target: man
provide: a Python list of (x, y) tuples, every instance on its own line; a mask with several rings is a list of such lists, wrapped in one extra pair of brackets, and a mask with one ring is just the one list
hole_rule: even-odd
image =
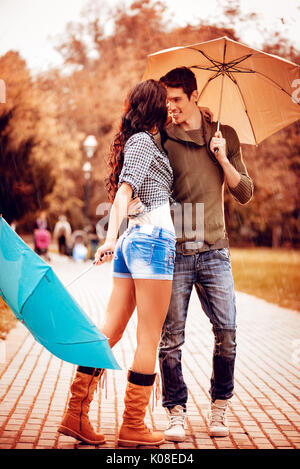
[[(227, 401), (233, 396), (234, 380), (234, 367), (236, 351), (236, 312), (234, 288), (228, 246), (228, 241), (225, 230), (223, 191), (225, 182), (235, 199), (243, 205), (252, 198), (253, 186), (242, 159), (239, 140), (235, 131), (230, 127), (221, 125), (220, 131), (216, 132), (217, 123), (204, 120), (197, 104), (198, 96), (196, 80), (192, 71), (184, 67), (169, 71), (160, 81), (166, 86), (169, 112), (173, 122), (167, 126), (163, 145), (168, 154), (174, 173), (174, 186), (173, 197), (181, 206), (182, 211), (192, 205), (193, 211), (188, 212), (186, 218), (182, 212), (183, 224), (177, 238), (176, 258), (170, 307), (164, 324), (159, 351), (159, 356), (162, 379), (163, 406), (167, 408), (169, 416), (169, 425), (164, 438), (174, 441), (183, 441), (185, 437), (184, 423), (186, 414), (187, 388), (182, 375), (181, 358), (181, 348), (184, 342), (185, 326), (189, 300), (194, 285), (203, 309), (211, 322), (215, 340), (210, 391), (211, 401), (208, 422), (210, 436), (227, 436), (229, 431), (226, 418)], [(204, 207), (204, 231), (203, 225), (194, 230), (184, 225), (188, 220), (191, 227), (197, 226), (196, 205)]]
[(67, 219), (65, 215), (60, 215), (54, 229), (53, 237), (57, 240), (59, 253), (63, 255), (66, 254), (67, 244), (72, 232), (71, 226)]

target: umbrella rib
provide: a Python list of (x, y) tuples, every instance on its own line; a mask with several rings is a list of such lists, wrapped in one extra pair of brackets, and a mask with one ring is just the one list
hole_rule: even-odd
[(201, 50), (196, 49), (191, 47), (187, 48), (188, 49), (193, 50), (199, 53), (200, 53), (206, 58), (216, 67), (219, 69), (220, 69), (220, 66), (223, 65), (222, 62), (220, 62), (211, 58), (207, 55)]
[(214, 68), (217, 66), (206, 67), (198, 65), (192, 65), (194, 66), (190, 66), (190, 68), (201, 69), (201, 70), (214, 71), (219, 71), (219, 72), (221, 71), (220, 67)]
[[(196, 49), (191, 47), (187, 49), (196, 51), (196, 52), (200, 53), (206, 58), (213, 64), (213, 67), (211, 67), (191, 66), (191, 68), (196, 68), (205, 70), (218, 71), (224, 70), (226, 72), (232, 67), (236, 66), (240, 63), (246, 60), (254, 54), (249, 54), (245, 55), (226, 63), (225, 61), (221, 62), (214, 59), (210, 57), (206, 54), (200, 49)], [(248, 72), (244, 71), (242, 72), (245, 73), (253, 73), (253, 72), (250, 68)], [(217, 69), (217, 70), (213, 68), (214, 67), (218, 68)], [(234, 69), (238, 72), (239, 70)]]
[(106, 336), (104, 336), (104, 337), (100, 339), (100, 338), (96, 340), (89, 341), (75, 342), (66, 343), (62, 342), (57, 342), (57, 344), (67, 346), (77, 345), (93, 343), (102, 342), (107, 340)]
[[(208, 82), (211, 81), (219, 76), (220, 76), (221, 72), (221, 70), (218, 71), (208, 79)], [(204, 68), (196, 66), (191, 66), (190, 68), (202, 69)], [(207, 70), (214, 71), (216, 70), (208, 69), (204, 69)]]
[(248, 120), (254, 137), (257, 146), (257, 144), (258, 144), (255, 132), (250, 118), (248, 113), (246, 104), (244, 99), (243, 94), (238, 83), (234, 77), (230, 76), (229, 72), (227, 75), (233, 82), (236, 85), (243, 103), (246, 115)]
[(253, 73), (255, 74), (256, 72), (250, 69), (241, 70), (239, 69), (235, 69), (234, 67), (228, 72), (233, 73), (246, 73), (250, 74)]
[(228, 69), (230, 67), (235, 66), (252, 56), (252, 54), (248, 54), (244, 56), (243, 56), (231, 61), (232, 62), (228, 62), (224, 64), (224, 65), (228, 66), (226, 68)]
[[(256, 73), (256, 72), (250, 69), (241, 69), (243, 70), (231, 66), (231, 68), (230, 70), (226, 69), (225, 70), (226, 75), (228, 72), (237, 73)], [(206, 67), (198, 65), (194, 65), (189, 67), (192, 68), (203, 70), (212, 71), (222, 72), (222, 69), (219, 67), (218, 66), (216, 71), (216, 68), (212, 66), (210, 67)]]
[(20, 321), (23, 322), (24, 322), (24, 320), (22, 316), (24, 307), (30, 297), (32, 296), (36, 289), (43, 279), (51, 269), (50, 265), (39, 280), (37, 284), (35, 285), (33, 289), (27, 297), (22, 306), (20, 310), (20, 314), (21, 318)]
[(215, 75), (209, 78), (203, 87), (201, 91), (202, 92), (199, 92), (198, 100), (197, 100), (198, 102), (200, 98), (210, 82), (217, 77), (220, 76), (220, 73), (216, 73)]
[[(278, 83), (274, 80), (261, 72), (255, 71), (252, 70), (252, 72), (263, 77), (271, 82), (279, 88), (280, 88), (281, 91), (285, 92), (288, 96), (292, 97), (292, 95), (287, 91)], [(300, 105), (300, 102), (296, 103), (296, 104)]]

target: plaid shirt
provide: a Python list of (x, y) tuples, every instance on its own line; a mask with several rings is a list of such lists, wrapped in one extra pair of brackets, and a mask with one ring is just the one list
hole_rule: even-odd
[(119, 179), (119, 187), (123, 181), (127, 183), (133, 188), (133, 197), (138, 195), (141, 201), (145, 206), (144, 212), (148, 212), (168, 202), (170, 198), (173, 179), (173, 173), (166, 153), (160, 150), (154, 141), (153, 136), (148, 132), (138, 132), (130, 137), (126, 143), (124, 149), (124, 162)]

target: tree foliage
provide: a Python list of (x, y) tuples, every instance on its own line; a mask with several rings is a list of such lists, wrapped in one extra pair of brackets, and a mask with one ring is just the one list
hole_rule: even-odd
[[(1, 162), (5, 167), (5, 193), (9, 185), (14, 194), (14, 202), (8, 210), (12, 218), (19, 218), (41, 204), (49, 207), (49, 211), (56, 217), (61, 211), (67, 214), (76, 228), (83, 224), (83, 206), (85, 181), (82, 169), (85, 159), (83, 143), (85, 136), (93, 133), (99, 143), (92, 161), (93, 170), (90, 185), (90, 217), (96, 221), (96, 206), (107, 199), (104, 183), (106, 175), (106, 158), (112, 138), (118, 128), (124, 100), (131, 86), (142, 79), (148, 54), (164, 48), (210, 40), (225, 35), (238, 41), (237, 25), (257, 20), (254, 12), (249, 19), (243, 17), (236, 1), (221, 2), (227, 20), (217, 25), (211, 19), (199, 20), (198, 25), (177, 27), (165, 19), (166, 7), (163, 1), (147, 0), (135, 1), (129, 9), (121, 4), (113, 8), (103, 0), (93, 0), (83, 13), (82, 22), (69, 24), (63, 37), (59, 39), (57, 46), (65, 61), (64, 70), (51, 70), (33, 80), (18, 55), (11, 52), (0, 58), (0, 77), (7, 82), (9, 99), (6, 105), (0, 105), (1, 138), (2, 158)], [(233, 244), (244, 242), (268, 245), (278, 245), (289, 242), (297, 243), (299, 230), (299, 197), (297, 189), (299, 182), (300, 151), (299, 122), (269, 138), (257, 147), (243, 146), (244, 159), (255, 184), (255, 196), (250, 204), (242, 207), (225, 192), (225, 210), (228, 230)], [(283, 56), (299, 63), (299, 53), (282, 38), (277, 35), (264, 46), (265, 51)], [(17, 164), (19, 173), (14, 175), (13, 164)], [(34, 188), (34, 193), (30, 194), (29, 185)]]
[(6, 86), (6, 102), (0, 105), (0, 199), (1, 213), (8, 222), (14, 220), (21, 223), (25, 222), (28, 228), (32, 225), (37, 211), (49, 208), (54, 214), (58, 214), (62, 208), (62, 201), (68, 200), (73, 183), (65, 179), (64, 170), (70, 166), (70, 160), (76, 153), (80, 154), (80, 144), (75, 141), (63, 127), (58, 115), (58, 109), (55, 92), (43, 86), (43, 80), (33, 80), (24, 60), (15, 52), (9, 52), (0, 58), (0, 75)]
[(41, 108), (34, 84), (24, 62), (17, 53), (10, 52), (0, 59), (1, 78), (5, 80), (7, 91), (7, 102), (1, 105), (0, 112), (0, 210), (9, 223), (13, 220), (19, 220), (29, 212), (33, 213), (42, 206), (45, 197), (53, 191), (55, 181), (51, 171), (51, 163), (44, 158), (39, 160), (37, 150), (40, 144), (39, 138), (42, 138), (38, 130), (41, 118)]

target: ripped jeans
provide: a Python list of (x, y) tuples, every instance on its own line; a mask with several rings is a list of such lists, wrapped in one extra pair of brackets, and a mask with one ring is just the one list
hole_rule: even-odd
[(188, 396), (186, 385), (183, 378), (181, 362), (181, 349), (185, 339), (185, 325), (190, 297), (194, 284), (203, 309), (210, 321), (215, 338), (212, 365), (212, 373), (209, 391), (213, 402), (217, 399), (228, 399), (232, 397), (234, 385), (234, 368), (236, 352), (236, 309), (234, 287), (228, 248), (224, 248), (190, 255), (176, 254), (171, 301), (166, 319), (163, 327), (159, 351), (159, 361), (162, 380), (163, 406), (169, 409), (179, 404), (186, 410), (186, 404)]

